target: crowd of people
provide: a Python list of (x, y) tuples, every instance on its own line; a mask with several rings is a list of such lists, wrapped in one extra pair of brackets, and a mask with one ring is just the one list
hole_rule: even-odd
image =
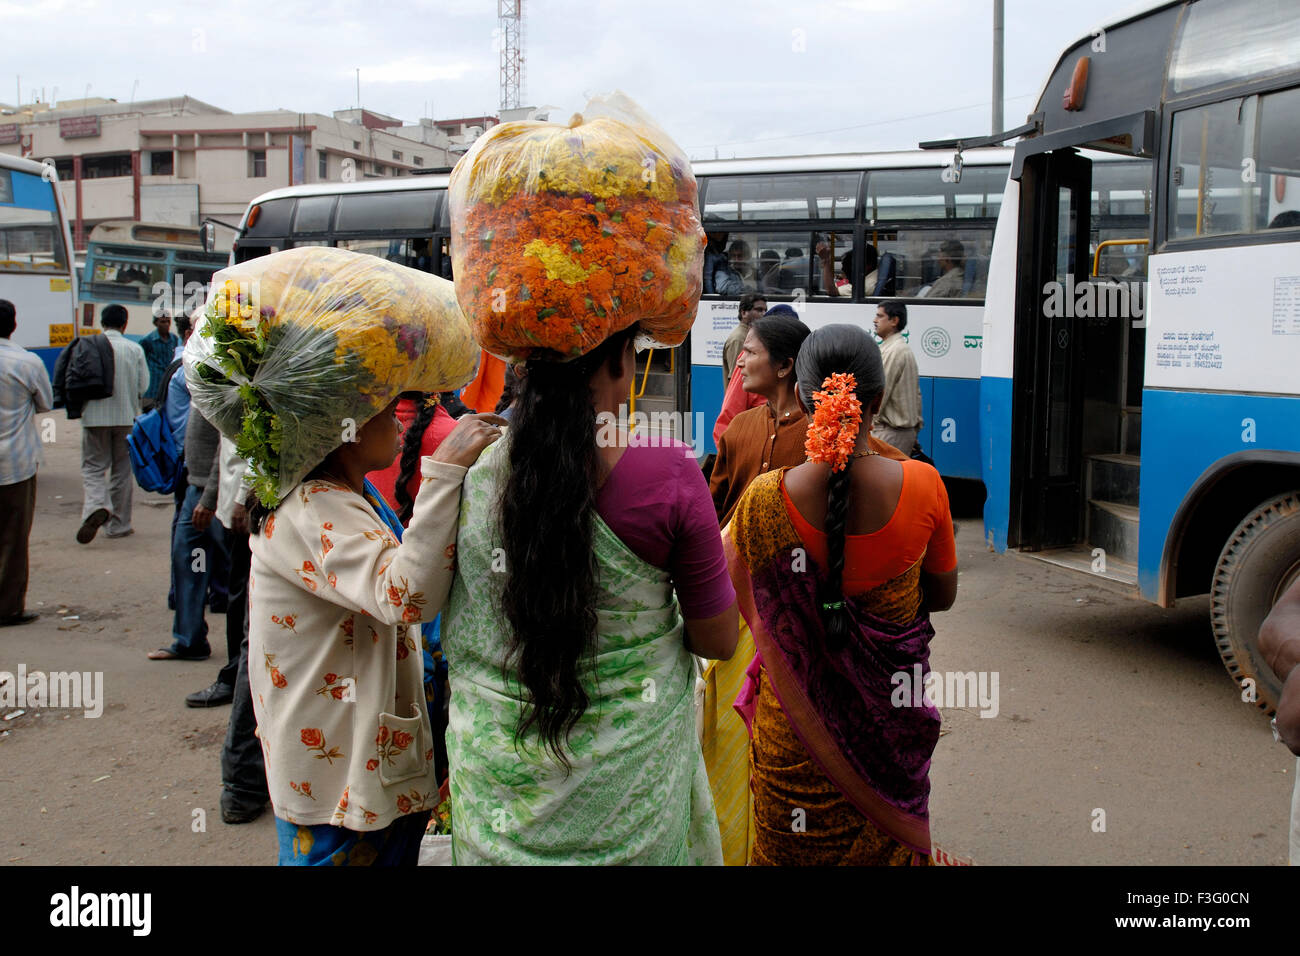
[[(39, 452), (33, 415), (61, 403), (83, 419), (84, 513), (77, 541), (130, 534), (131, 467), (120, 447), (148, 392), (185, 450), (172, 532), (173, 644), (148, 653), (152, 660), (205, 660), (211, 655), (204, 609), (226, 611), (226, 659), (212, 685), (187, 697), (190, 707), (233, 704), (221, 760), (223, 821), (237, 825), (274, 811), (281, 864), (413, 865), (434, 811), (450, 817), (456, 863), (577, 863), (930, 865), (928, 772), (940, 725), (933, 705), (895, 706), (891, 675), (928, 667), (932, 614), (951, 607), (957, 595), (955, 528), (938, 472), (911, 455), (920, 423), (915, 361), (903, 338), (906, 306), (882, 302), (873, 335), (851, 324), (809, 330), (790, 307), (742, 298), (734, 363), (712, 468), (702, 472), (683, 444), (620, 431), (617, 442), (597, 441), (598, 426), (613, 419), (633, 380), (635, 324), (574, 362), (533, 361), (510, 367), (493, 413), (479, 414), (448, 394), (403, 393), (327, 456), (274, 508), (247, 496), (247, 465), (190, 400), (179, 360), (192, 323), (181, 316), (170, 362), (161, 365), (125, 336), (125, 309), (106, 307), (98, 341), (57, 369), (55, 389), (39, 360), (10, 342), (16, 309), (0, 300), (0, 502), (0, 626), (25, 623), (26, 554)], [(1296, 588), (1273, 613), (1261, 641), (1280, 675), (1293, 672)], [(1276, 727), (1290, 744), (1297, 725), (1289, 680)], [(113, 395), (86, 399), (86, 367), (111, 378)]]
[[(148, 397), (183, 450), (171, 544), (172, 644), (147, 653), (151, 660), (205, 661), (211, 654), (206, 613), (225, 611), (226, 657), (213, 683), (185, 700), (197, 708), (233, 704), (222, 759), (222, 819), (235, 825), (274, 809), (282, 863), (413, 863), (433, 809), (449, 805), (457, 862), (670, 863), (925, 862), (927, 768), (935, 713), (887, 713), (889, 678), (873, 669), (881, 647), (925, 664), (930, 611), (947, 608), (956, 592), (952, 527), (938, 474), (871, 433), (891, 388), (915, 389), (915, 379), (890, 373), (872, 336), (848, 325), (810, 332), (789, 308), (747, 301), (733, 380), (752, 405), (721, 426), (718, 460), (707, 477), (682, 445), (621, 432), (615, 442), (597, 442), (597, 422), (613, 418), (633, 379), (635, 324), (568, 364), (534, 360), (509, 369), (496, 414), (477, 414), (448, 395), (404, 394), (332, 451), (274, 508), (247, 497), (246, 464), (190, 398), (180, 360), (191, 322), (181, 317), (175, 343), (160, 324), (145, 348), (125, 338), (126, 310), (107, 306), (97, 335), (57, 371), (54, 395), (38, 360), (21, 363), (37, 412), (60, 402), (82, 418), (85, 500), (78, 542), (130, 534), (131, 468), (124, 441)], [(113, 393), (77, 404), (68, 387), (93, 347)], [(903, 729), (893, 750), (865, 744), (864, 721), (886, 717)], [(707, 718), (698, 698), (726, 686), (737, 695)], [(32, 475), (17, 475), (3, 489), (20, 498)], [(807, 552), (807, 566), (783, 571), (793, 548)], [(843, 662), (827, 671), (831, 641)], [(790, 829), (793, 807), (810, 816)]]

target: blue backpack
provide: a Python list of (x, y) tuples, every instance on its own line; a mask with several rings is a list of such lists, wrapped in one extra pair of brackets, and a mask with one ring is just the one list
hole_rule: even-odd
[[(162, 493), (173, 493), (182, 469), (183, 448), (177, 444), (166, 416), (164, 402), (159, 401), (152, 409), (136, 418), (127, 440), (133, 472), (138, 484), (147, 491)], [(178, 359), (170, 364), (164, 375), (157, 393), (165, 397), (171, 378), (182, 362)]]

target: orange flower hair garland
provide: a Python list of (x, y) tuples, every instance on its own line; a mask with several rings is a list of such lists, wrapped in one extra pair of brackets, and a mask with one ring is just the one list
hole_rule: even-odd
[(809, 461), (830, 464), (833, 472), (844, 470), (855, 447), (862, 419), (862, 405), (856, 395), (857, 379), (850, 373), (835, 373), (825, 379), (821, 390), (813, 393), (815, 408), (813, 421), (806, 434), (805, 451)]

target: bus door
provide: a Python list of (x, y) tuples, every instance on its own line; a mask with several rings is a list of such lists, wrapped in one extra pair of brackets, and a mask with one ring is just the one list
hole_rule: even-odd
[(1022, 176), (1017, 273), (1016, 351), (1013, 424), (1014, 476), (1019, 476), (1016, 540), (1021, 548), (1033, 551), (1071, 546), (1081, 538), (1084, 488), (1081, 448), (1084, 404), (1084, 330), (1072, 307), (1074, 287), (1088, 280), (1091, 162), (1070, 149), (1026, 157)]

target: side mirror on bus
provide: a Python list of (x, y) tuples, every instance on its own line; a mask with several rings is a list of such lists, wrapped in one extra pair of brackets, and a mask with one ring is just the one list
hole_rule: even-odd
[(209, 221), (201, 224), (199, 229), (201, 246), (204, 252), (209, 253), (214, 252), (216, 239), (215, 234), (215, 224)]

